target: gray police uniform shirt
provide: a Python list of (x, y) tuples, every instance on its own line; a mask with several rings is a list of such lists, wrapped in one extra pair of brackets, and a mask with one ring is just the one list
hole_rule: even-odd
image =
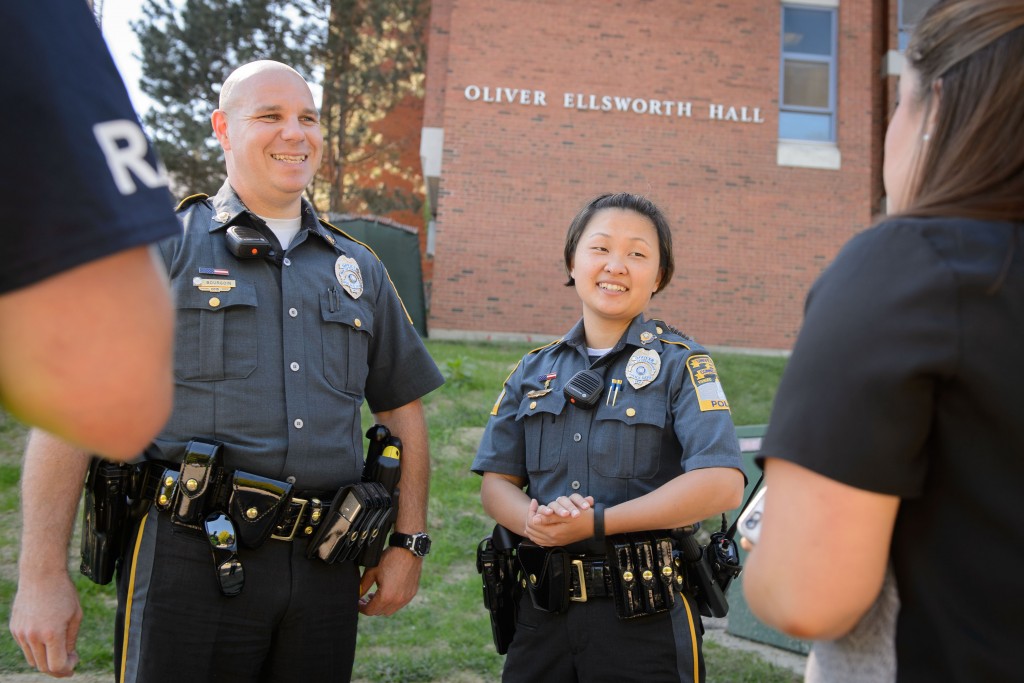
[(224, 442), (224, 466), (278, 479), (293, 478), (297, 490), (330, 490), (359, 479), (363, 464), (363, 434), (360, 411), (364, 398), (373, 412), (395, 409), (423, 396), (442, 384), (443, 378), (425, 348), (380, 260), (366, 247), (318, 220), (310, 203), (302, 200), (301, 230), (278, 259), (238, 258), (228, 251), (225, 233), (230, 226), (262, 226), (263, 222), (248, 211), (227, 182), (214, 198), (191, 197), (178, 206), (184, 236), (160, 243), (177, 308), (175, 351), (176, 390), (172, 418), (144, 454), (146, 458), (180, 462), (189, 439), (199, 436)]
[[(595, 407), (587, 411), (568, 402), (562, 388), (577, 372), (591, 368), (581, 319), (564, 338), (526, 355), (505, 382), (504, 388), (494, 407), (472, 467), (474, 473), (495, 472), (529, 479), (528, 494), (543, 504), (575, 492), (611, 506), (649, 493), (682, 473), (709, 467), (743, 468), (735, 427), (711, 357), (702, 347), (657, 320), (644, 321), (638, 315), (615, 347), (592, 365), (602, 376), (603, 391)], [(653, 380), (643, 385), (659, 362), (660, 366)]]

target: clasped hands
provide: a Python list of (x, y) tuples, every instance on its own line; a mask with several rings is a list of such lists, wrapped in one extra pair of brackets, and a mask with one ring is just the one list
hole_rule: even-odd
[(589, 538), (594, 535), (594, 516), (593, 512), (594, 498), (575, 493), (569, 496), (561, 496), (545, 505), (540, 504), (536, 499), (531, 499), (523, 535), (538, 545), (547, 547), (567, 545), (571, 543)]

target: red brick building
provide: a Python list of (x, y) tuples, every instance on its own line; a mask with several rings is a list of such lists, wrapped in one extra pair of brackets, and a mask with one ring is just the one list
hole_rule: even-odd
[(673, 228), (677, 272), (668, 288), (654, 297), (650, 311), (707, 345), (789, 350), (800, 326), (805, 292), (845, 241), (884, 209), (880, 156), (894, 73), (898, 75), (901, 20), (931, 0), (724, 0), (433, 0), (421, 155), (435, 217), (428, 234), (433, 263), (428, 327), (431, 337), (549, 339), (567, 330), (581, 314), (574, 290), (563, 286), (562, 246), (567, 226), (580, 207), (599, 192), (629, 191), (647, 195), (664, 210)]

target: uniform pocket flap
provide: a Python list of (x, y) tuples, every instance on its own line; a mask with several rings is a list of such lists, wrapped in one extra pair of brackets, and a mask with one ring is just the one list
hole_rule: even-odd
[(180, 290), (175, 294), (179, 309), (221, 310), (238, 306), (256, 307), (258, 303), (257, 293), (254, 283), (242, 280), (223, 278), (205, 278), (198, 276), (189, 281), (186, 277), (175, 281), (175, 287)]
[(323, 321), (328, 322), (339, 323), (351, 328), (356, 331), (372, 334), (374, 318), (372, 309), (363, 305), (346, 294), (332, 289), (320, 293), (321, 310)]
[(517, 421), (521, 420), (531, 415), (540, 414), (550, 414), (554, 415), (561, 414), (565, 408), (566, 400), (562, 392), (553, 390), (542, 396), (532, 397), (527, 394), (522, 400), (516, 417)]

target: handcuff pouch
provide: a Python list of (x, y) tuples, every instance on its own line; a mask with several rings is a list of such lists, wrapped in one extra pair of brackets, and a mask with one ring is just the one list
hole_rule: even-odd
[(569, 553), (562, 547), (542, 547), (524, 539), (518, 546), (517, 557), (522, 568), (527, 589), (534, 607), (542, 612), (557, 613), (564, 612), (568, 607), (570, 591), (569, 587), (571, 560)]
[(228, 514), (236, 526), (240, 545), (247, 548), (258, 548), (269, 538), (277, 523), (282, 509), (287, 506), (291, 498), (292, 484), (238, 470), (233, 473), (228, 510)]

